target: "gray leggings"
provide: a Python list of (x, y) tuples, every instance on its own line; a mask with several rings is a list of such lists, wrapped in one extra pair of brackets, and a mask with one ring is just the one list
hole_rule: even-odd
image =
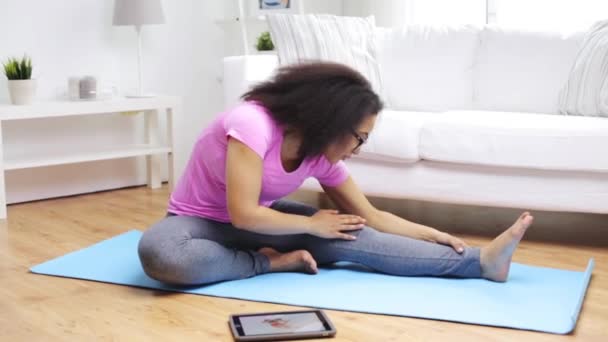
[[(327, 264), (339, 261), (348, 261), (362, 264), (382, 273), (405, 276), (448, 276), (472, 278), (480, 277), (481, 273), (479, 248), (466, 248), (462, 254), (458, 254), (451, 247), (401, 236), (384, 233), (368, 227), (352, 233), (358, 237), (355, 241), (332, 239), (325, 239), (308, 234), (274, 235), (261, 234), (236, 228), (228, 223), (223, 223), (199, 217), (169, 215), (145, 231), (139, 243), (138, 252), (143, 268), (147, 275), (162, 282), (179, 285), (197, 285), (246, 278), (271, 271), (268, 257), (256, 251), (263, 247), (270, 247), (282, 252), (304, 249), (310, 252), (319, 265)], [(285, 213), (312, 216), (318, 209), (289, 201), (279, 200), (271, 208)]]

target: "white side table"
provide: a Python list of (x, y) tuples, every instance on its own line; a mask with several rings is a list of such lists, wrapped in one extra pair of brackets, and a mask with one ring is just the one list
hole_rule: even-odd
[[(111, 100), (89, 101), (41, 102), (23, 106), (5, 105), (0, 105), (0, 220), (7, 217), (6, 204), (5, 171), (10, 170), (113, 159), (141, 156), (146, 156), (147, 184), (149, 188), (159, 188), (161, 184), (161, 158), (166, 155), (168, 159), (169, 187), (173, 188), (174, 176), (173, 147), (173, 115), (180, 111), (181, 101), (179, 97), (169, 96), (160, 96), (151, 98), (120, 98)], [(90, 115), (112, 113), (119, 112), (143, 112), (145, 116), (145, 144), (115, 145), (105, 148), (84, 148), (80, 146), (74, 146), (68, 150), (64, 149), (56, 151), (45, 150), (40, 153), (21, 153), (14, 155), (5, 155), (2, 133), (2, 122), (10, 120), (16, 120)], [(165, 145), (161, 144), (161, 131), (159, 125), (159, 114), (162, 110), (166, 113), (166, 120)]]

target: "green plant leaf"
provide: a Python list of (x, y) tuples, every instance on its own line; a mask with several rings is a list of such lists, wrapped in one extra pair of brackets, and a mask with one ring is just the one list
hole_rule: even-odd
[(23, 58), (19, 59), (12, 57), (7, 59), (7, 61), (2, 63), (5, 75), (9, 80), (16, 80), (31, 79), (32, 71), (33, 68), (31, 58), (24, 54)]
[(256, 43), (256, 47), (258, 51), (267, 51), (274, 50), (274, 45), (271, 38), (270, 34), (267, 30), (259, 35)]
[(31, 79), (32, 71), (32, 67), (31, 58), (29, 57), (27, 58), (26, 69), (26, 73), (25, 75), (26, 79)]

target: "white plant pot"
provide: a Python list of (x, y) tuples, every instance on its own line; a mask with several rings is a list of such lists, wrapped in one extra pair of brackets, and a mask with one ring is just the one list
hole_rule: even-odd
[(274, 50), (265, 50), (263, 51), (257, 51), (257, 54), (268, 55), (275, 55), (278, 53)]
[(12, 104), (17, 105), (24, 105), (32, 103), (35, 97), (37, 85), (36, 79), (29, 79), (27, 80), (8, 80), (8, 87), (11, 100)]

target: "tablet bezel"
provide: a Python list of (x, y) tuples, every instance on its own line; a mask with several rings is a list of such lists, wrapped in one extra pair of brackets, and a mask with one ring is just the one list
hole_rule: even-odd
[[(313, 309), (311, 310), (283, 311), (254, 313), (234, 314), (229, 316), (229, 324), (233, 335), (236, 341), (262, 341), (275, 340), (298, 339), (313, 338), (332, 337), (336, 335), (336, 329), (328, 317), (322, 310)], [(322, 331), (306, 332), (299, 332), (283, 334), (248, 335), (244, 333), (240, 319), (242, 317), (273, 315), (279, 315), (300, 314), (303, 313), (315, 313), (323, 325), (326, 330)]]

